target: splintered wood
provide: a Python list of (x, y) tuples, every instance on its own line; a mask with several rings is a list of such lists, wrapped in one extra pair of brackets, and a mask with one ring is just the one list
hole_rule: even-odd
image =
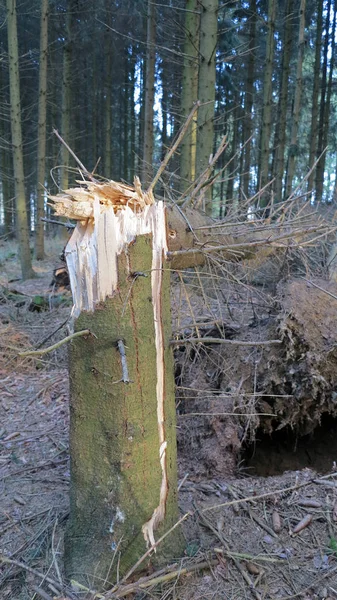
[(158, 210), (163, 213), (160, 203), (155, 203), (152, 192), (143, 192), (138, 178), (136, 176), (133, 187), (112, 181), (102, 183), (81, 181), (82, 187), (72, 188), (56, 196), (49, 196), (57, 215), (75, 219), (78, 223), (65, 251), (74, 303), (73, 316), (77, 317), (82, 310), (93, 311), (96, 304), (113, 295), (117, 288), (117, 257), (137, 236), (152, 233)]

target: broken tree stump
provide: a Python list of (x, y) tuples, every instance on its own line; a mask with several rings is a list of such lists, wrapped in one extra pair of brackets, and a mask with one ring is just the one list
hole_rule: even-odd
[[(162, 203), (154, 203), (152, 196), (114, 182), (103, 184), (89, 184), (87, 189), (70, 190), (67, 195), (56, 197), (57, 212), (80, 220), (66, 249), (66, 256), (74, 302), (75, 330), (89, 329), (92, 335), (71, 340), (69, 356), (70, 386), (70, 444), (71, 466), (70, 517), (65, 540), (65, 566), (68, 577), (101, 588), (113, 581), (117, 570), (123, 575), (160, 536), (178, 521), (174, 380), (173, 357), (169, 342), (171, 332), (169, 271), (165, 266), (166, 243), (165, 211)], [(158, 547), (151, 557), (157, 563), (180, 555), (183, 548), (181, 533), (176, 528)]]

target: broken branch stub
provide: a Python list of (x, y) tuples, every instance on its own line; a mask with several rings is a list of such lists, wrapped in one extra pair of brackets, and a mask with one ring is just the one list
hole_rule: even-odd
[[(89, 329), (96, 335), (71, 341), (70, 347), (70, 399), (71, 509), (65, 544), (66, 571), (68, 576), (80, 581), (87, 580), (86, 574), (96, 578), (96, 587), (113, 580), (117, 565), (121, 574), (133, 565), (149, 546), (175, 523), (178, 517), (173, 359), (169, 343), (171, 329), (169, 287), (169, 271), (166, 267), (166, 222), (163, 202), (155, 203), (152, 194), (143, 193), (137, 179), (134, 188), (113, 182), (96, 183), (90, 182), (52, 198), (58, 215), (76, 218), (78, 223), (65, 251), (73, 295), (75, 330)], [(179, 555), (182, 549), (180, 533), (175, 531), (157, 548), (156, 563)]]

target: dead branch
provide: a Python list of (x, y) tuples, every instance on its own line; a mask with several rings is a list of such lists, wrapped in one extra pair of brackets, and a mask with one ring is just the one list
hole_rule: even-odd
[(35, 356), (39, 356), (44, 355), (52, 351), (57, 349), (63, 345), (67, 343), (73, 339), (79, 337), (91, 335), (94, 335), (90, 330), (86, 329), (72, 334), (68, 336), (62, 340), (49, 347), (44, 349), (32, 350), (18, 353), (18, 356), (22, 357)]
[(44, 222), (59, 225), (65, 227), (66, 227), (69, 229), (74, 229), (75, 227), (75, 225), (71, 223), (66, 223), (59, 221), (55, 219), (51, 219), (42, 217), (39, 219)]
[[(277, 494), (281, 494), (300, 489), (309, 486), (307, 485), (315, 484), (318, 480), (311, 479), (307, 481), (302, 483), (268, 492), (262, 494), (249, 496), (244, 498), (234, 500), (219, 504), (204, 508), (201, 512), (206, 512), (210, 510), (214, 510), (223, 507), (231, 506), (243, 503), (249, 501), (254, 501), (265, 498), (270, 497)], [(337, 473), (332, 473), (321, 477), (319, 481), (333, 477), (337, 477)]]
[(153, 192), (155, 186), (160, 178), (166, 167), (169, 161), (173, 155), (183, 139), (193, 118), (195, 113), (201, 105), (200, 101), (197, 101), (194, 105), (183, 126), (176, 140), (166, 154), (157, 172), (148, 189), (148, 193)]
[(59, 140), (73, 157), (79, 166), (81, 171), (92, 181), (94, 182), (96, 181), (92, 174), (86, 168), (74, 152), (62, 137), (56, 129), (53, 129), (53, 132)]
[(4, 554), (0, 554), (0, 562), (7, 564), (16, 566), (32, 574), (49, 583), (54, 586), (57, 590), (61, 592), (62, 590), (59, 583), (54, 580), (45, 574), (40, 572), (33, 568), (21, 562), (3, 555)]
[(221, 338), (205, 337), (197, 338), (186, 338), (169, 341), (171, 345), (182, 345), (188, 343), (195, 344), (193, 343), (214, 344), (226, 344), (240, 346), (262, 346), (269, 345), (282, 344), (282, 340), (278, 340), (276, 339), (272, 340), (258, 341), (250, 342), (238, 340), (233, 340)]

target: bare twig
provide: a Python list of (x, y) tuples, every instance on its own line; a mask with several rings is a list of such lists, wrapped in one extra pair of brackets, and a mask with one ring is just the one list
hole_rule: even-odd
[[(243, 498), (233, 500), (204, 508), (201, 512), (205, 512), (223, 507), (231, 506), (243, 503), (249, 501), (254, 501), (265, 498), (271, 497), (275, 495), (297, 490), (308, 486), (312, 484), (318, 483), (318, 480), (311, 479), (307, 481), (299, 484), (297, 483), (292, 486), (287, 487), (270, 491), (262, 494), (254, 495)], [(331, 473), (327, 475), (320, 478), (319, 481), (333, 477), (337, 477), (337, 473)]]
[(148, 193), (153, 191), (154, 188), (160, 178), (166, 167), (169, 161), (175, 152), (177, 148), (180, 144), (186, 133), (195, 113), (200, 106), (200, 102), (198, 100), (194, 105), (183, 126), (176, 140), (172, 146), (166, 154), (158, 170), (147, 191)]
[(32, 350), (18, 353), (18, 356), (22, 357), (35, 356), (39, 356), (44, 355), (58, 348), (67, 343), (73, 339), (79, 337), (91, 335), (94, 335), (90, 330), (86, 329), (72, 334), (68, 336), (60, 341), (49, 347), (44, 349)]
[(195, 344), (193, 343), (214, 344), (226, 344), (240, 346), (247, 346), (251, 347), (258, 346), (265, 346), (278, 344), (282, 344), (282, 340), (275, 339), (273, 340), (256, 341), (252, 342), (237, 340), (233, 340), (221, 338), (205, 337), (186, 338), (169, 341), (171, 345), (180, 345), (188, 343)]
[(160, 537), (156, 543), (150, 547), (136, 563), (129, 570), (123, 578), (118, 586), (114, 586), (107, 594), (104, 598), (104, 600), (108, 600), (114, 597), (116, 590), (127, 581), (130, 576), (134, 573), (143, 562), (154, 550), (164, 539), (184, 521), (189, 517), (191, 513), (185, 513), (164, 535)]
[(222, 535), (212, 524), (207, 518), (204, 514), (197, 509), (197, 514), (205, 526), (210, 529), (219, 540), (224, 546), (228, 552), (227, 556), (231, 558), (235, 566), (245, 581), (247, 583), (252, 594), (255, 596), (256, 600), (262, 600), (262, 596), (260, 594), (256, 589), (254, 584), (249, 575), (241, 565), (239, 561), (236, 556), (230, 554), (229, 547), (225, 539)]
[(35, 593), (44, 600), (53, 600), (53, 598), (46, 592), (41, 588), (35, 585), (33, 585), (31, 586)]
[(59, 140), (73, 157), (79, 166), (81, 171), (92, 181), (96, 181), (92, 174), (86, 168), (74, 152), (62, 137), (56, 129), (53, 129), (53, 132)]
[(4, 554), (0, 554), (0, 563), (4, 563), (16, 566), (46, 581), (54, 586), (57, 590), (62, 591), (62, 589), (59, 584), (53, 579), (21, 562), (3, 555)]
[(41, 217), (40, 220), (47, 223), (50, 223), (66, 227), (69, 229), (74, 229), (75, 227), (76, 226), (72, 223), (66, 223), (59, 221), (55, 219), (52, 219)]

